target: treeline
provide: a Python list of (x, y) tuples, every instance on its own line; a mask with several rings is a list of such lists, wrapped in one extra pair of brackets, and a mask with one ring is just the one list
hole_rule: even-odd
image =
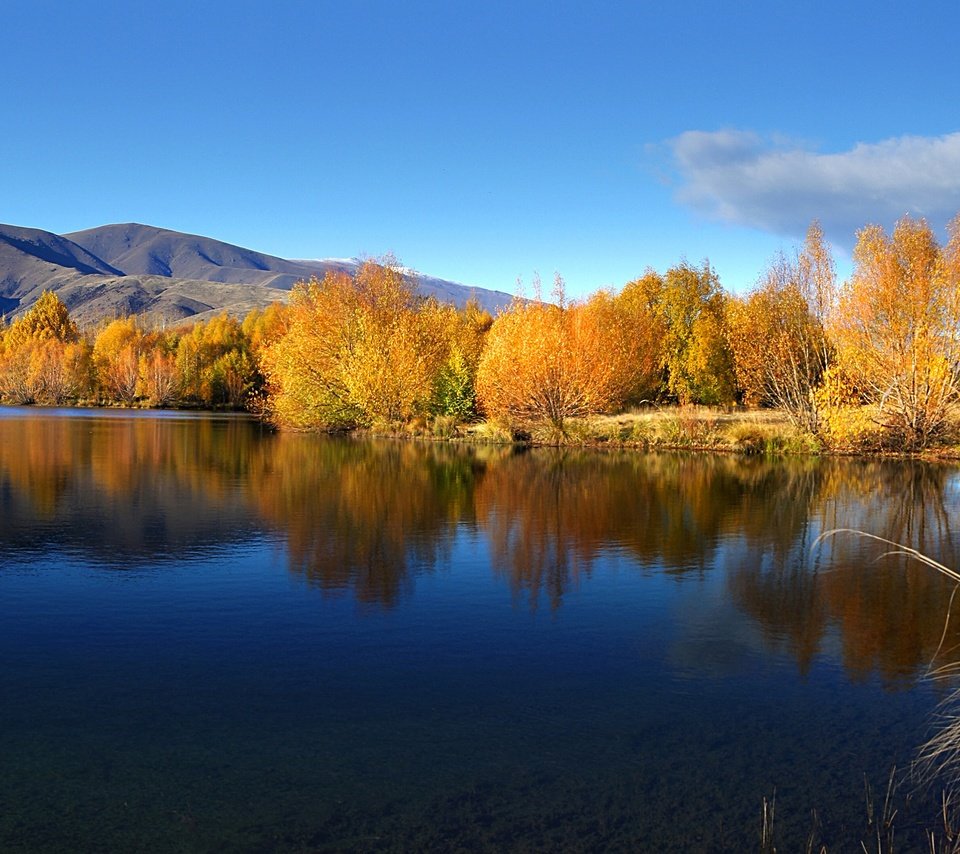
[(948, 243), (942, 247), (925, 221), (903, 218), (890, 235), (873, 225), (859, 232), (852, 278), (838, 287), (834, 263), (817, 223), (812, 224), (802, 248), (771, 261), (754, 289), (743, 296), (726, 293), (710, 265), (681, 263), (662, 274), (651, 270), (618, 291), (600, 291), (582, 300), (568, 301), (559, 276), (549, 299), (517, 299), (495, 318), (472, 303), (463, 309), (421, 297), (393, 260), (367, 261), (354, 276), (333, 272), (295, 287), (289, 304), (252, 312), (241, 321), (226, 316), (169, 330), (146, 329), (136, 318), (122, 318), (82, 335), (56, 297), (47, 293), (20, 319), (4, 330), (0, 344), (0, 394), (6, 401), (60, 403), (75, 400), (151, 405), (246, 406), (261, 410), (280, 426), (326, 430), (418, 424), (442, 433), (456, 423), (486, 418), (515, 435), (543, 425), (562, 441), (572, 419), (619, 411), (644, 402), (772, 407), (784, 412), (794, 427), (828, 447), (921, 449), (946, 439), (953, 426), (952, 409), (960, 394), (960, 218), (950, 226)]
[(15, 404), (111, 404), (165, 407), (185, 406), (241, 408), (253, 406), (263, 393), (264, 378), (259, 368), (259, 352), (265, 340), (279, 327), (284, 309), (278, 306), (252, 311), (241, 321), (224, 313), (206, 321), (169, 328), (152, 328), (136, 316), (121, 317), (81, 333), (65, 306), (54, 293), (46, 291), (23, 316), (0, 330), (0, 400)]
[(544, 422), (562, 437), (570, 419), (617, 411), (644, 401), (773, 407), (783, 411), (795, 427), (829, 447), (922, 449), (948, 434), (952, 406), (960, 395), (960, 230), (954, 221), (947, 246), (940, 246), (926, 221), (903, 218), (890, 235), (873, 225), (859, 232), (852, 278), (838, 288), (834, 263), (818, 223), (810, 227), (804, 245), (791, 257), (780, 255), (764, 271), (756, 288), (744, 295), (727, 294), (710, 265), (679, 264), (662, 274), (650, 270), (618, 292), (600, 291), (581, 301), (567, 301), (559, 276), (550, 300), (517, 300), (494, 319), (472, 306), (464, 311), (418, 299), (395, 265), (369, 263), (355, 279), (332, 273), (295, 289), (284, 333), (264, 349), (262, 365), (274, 417), (279, 423), (311, 428), (342, 428), (431, 417), (487, 417), (516, 432)]

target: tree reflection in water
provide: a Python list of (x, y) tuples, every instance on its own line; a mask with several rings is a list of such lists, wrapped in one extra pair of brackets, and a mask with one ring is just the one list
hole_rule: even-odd
[(291, 569), (325, 591), (352, 590), (361, 602), (389, 606), (395, 604), (402, 591), (409, 589), (411, 567), (429, 570), (448, 557), (458, 525), (471, 525), (475, 515), (473, 500), (476, 484), (484, 475), (489, 458), (505, 452), (461, 451), (447, 446), (404, 442), (376, 442), (297, 435), (276, 437), (258, 460), (258, 468), (253, 474), (256, 507), (261, 516), (285, 536)]
[(936, 654), (938, 665), (949, 664), (960, 645), (960, 618), (951, 621), (940, 649), (952, 583), (937, 573), (858, 538), (835, 538), (813, 550), (818, 535), (832, 528), (857, 528), (909, 545), (950, 566), (960, 566), (960, 550), (952, 522), (959, 474), (954, 466), (899, 461), (779, 460), (717, 456), (514, 450), (507, 448), (272, 434), (248, 419), (142, 416), (60, 417), (42, 412), (0, 418), (0, 544), (8, 555), (49, 547), (71, 549), (114, 569), (187, 558), (199, 548), (230, 545), (251, 537), (272, 537), (282, 544), (291, 570), (325, 593), (349, 593), (366, 605), (390, 608), (413, 589), (415, 575), (454, 560), (457, 543), (471, 536), (519, 600), (533, 607), (562, 608), (578, 586), (613, 563), (684, 582), (719, 577), (735, 606), (751, 618), (768, 646), (789, 652), (805, 673), (828, 644), (838, 646), (845, 669), (857, 679), (876, 672), (891, 689), (913, 682)]

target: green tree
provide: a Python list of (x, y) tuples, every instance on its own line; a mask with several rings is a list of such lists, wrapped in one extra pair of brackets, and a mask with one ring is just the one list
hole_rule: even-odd
[(698, 269), (684, 262), (666, 272), (658, 293), (651, 287), (656, 303), (656, 312), (664, 325), (664, 345), (662, 353), (662, 365), (667, 375), (666, 391), (682, 403), (725, 404), (734, 401), (735, 389), (733, 362), (726, 335), (726, 308), (727, 298), (713, 269), (705, 262)]

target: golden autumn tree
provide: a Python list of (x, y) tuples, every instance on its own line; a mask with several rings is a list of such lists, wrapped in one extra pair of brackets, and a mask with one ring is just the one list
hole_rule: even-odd
[(5, 331), (0, 359), (0, 394), (15, 403), (62, 403), (85, 392), (89, 385), (89, 353), (64, 303), (53, 292), (45, 291), (28, 311)]
[(478, 369), (477, 392), (484, 409), (490, 416), (523, 426), (546, 421), (563, 435), (568, 419), (615, 410), (640, 387), (647, 383), (655, 363), (649, 357), (647, 330), (640, 327), (632, 313), (610, 293), (601, 291), (583, 303), (565, 304), (560, 277), (554, 292), (559, 304), (517, 300), (495, 319)]
[(278, 302), (273, 302), (263, 309), (255, 308), (248, 312), (241, 324), (242, 331), (248, 340), (251, 353), (257, 358), (261, 351), (268, 345), (279, 339), (286, 332), (287, 306)]
[(30, 350), (30, 365), (29, 380), (35, 399), (39, 402), (59, 405), (89, 395), (93, 385), (92, 349), (88, 341), (83, 340), (63, 342), (53, 338), (36, 343)]
[(735, 392), (734, 368), (726, 333), (726, 310), (727, 298), (713, 269), (706, 261), (698, 268), (684, 262), (666, 272), (664, 277), (649, 273), (641, 281), (663, 326), (664, 334), (661, 363), (665, 376), (665, 391), (682, 403), (726, 404), (733, 401)]
[(5, 336), (6, 346), (15, 348), (30, 341), (40, 341), (55, 340), (65, 343), (76, 342), (79, 338), (79, 333), (76, 325), (70, 317), (66, 306), (54, 292), (44, 291), (31, 308), (10, 326)]
[(258, 378), (255, 357), (250, 353), (249, 338), (238, 319), (223, 312), (207, 320), (198, 322), (181, 332), (176, 351), (176, 366), (180, 381), (180, 396), (207, 406), (225, 405), (235, 407), (241, 406), (257, 383)]
[(299, 284), (292, 294), (284, 335), (265, 347), (260, 364), (267, 378), (273, 417), (281, 424), (298, 427), (332, 429), (403, 420), (427, 408), (437, 372), (447, 354), (440, 313), (430, 309), (430, 302), (420, 299), (396, 262), (391, 259), (363, 262), (355, 276), (330, 272), (322, 279)]
[(745, 298), (731, 300), (728, 311), (728, 338), (733, 355), (738, 384), (746, 403), (771, 405), (780, 408), (794, 425), (815, 434), (819, 432), (822, 396), (816, 394), (821, 380), (831, 363), (833, 350), (826, 332), (826, 322), (835, 300), (835, 275), (833, 261), (818, 223), (814, 222), (809, 229), (804, 247), (792, 261), (781, 253), (768, 267), (759, 286)]
[(615, 299), (619, 309), (627, 314), (631, 324), (638, 330), (640, 337), (637, 343), (643, 345), (638, 354), (642, 378), (624, 403), (637, 403), (655, 398), (666, 385), (668, 376), (664, 364), (664, 350), (666, 339), (666, 324), (660, 309), (664, 283), (662, 277), (653, 270), (647, 270), (643, 276), (626, 284)]
[(176, 360), (177, 334), (156, 330), (144, 336), (139, 359), (137, 393), (153, 407), (167, 407), (178, 401), (182, 383)]
[(870, 225), (859, 232), (854, 254), (855, 271), (842, 293), (833, 327), (840, 366), (878, 408), (880, 419), (908, 450), (922, 449), (945, 429), (950, 405), (960, 396), (960, 217), (949, 226), (950, 239), (945, 249), (939, 246), (927, 222), (905, 217), (898, 222), (889, 237), (880, 226)]
[(440, 331), (446, 354), (435, 375), (428, 409), (435, 415), (451, 416), (459, 420), (468, 420), (476, 415), (476, 377), (487, 334), (493, 322), (492, 316), (480, 307), (476, 301), (470, 300), (461, 311), (448, 304), (432, 303), (427, 310), (435, 315), (430, 322)]
[(102, 393), (107, 399), (130, 405), (137, 399), (140, 373), (140, 359), (144, 349), (144, 331), (134, 316), (113, 320), (101, 329), (95, 339), (93, 347), (93, 360)]

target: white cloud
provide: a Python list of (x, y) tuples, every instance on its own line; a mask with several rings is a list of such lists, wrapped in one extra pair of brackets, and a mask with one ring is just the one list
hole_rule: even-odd
[(747, 131), (725, 130), (715, 132), (689, 131), (669, 141), (682, 182), (677, 194), (678, 200), (713, 218), (792, 236), (802, 236), (812, 219), (819, 219), (829, 240), (840, 246), (852, 246), (857, 230), (872, 222), (888, 227), (905, 214), (924, 217), (937, 229), (960, 211), (960, 132), (937, 137), (904, 136), (875, 143), (859, 143), (848, 151), (822, 154), (799, 144), (769, 139)]

